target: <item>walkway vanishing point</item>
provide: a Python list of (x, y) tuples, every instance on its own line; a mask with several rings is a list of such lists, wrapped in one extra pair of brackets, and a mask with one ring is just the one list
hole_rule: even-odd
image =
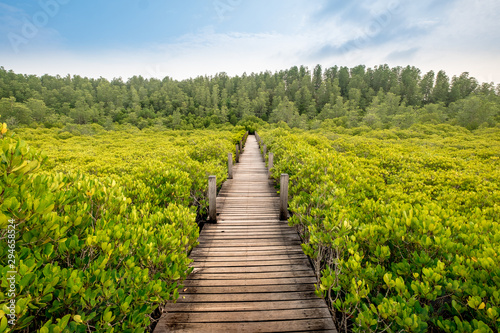
[(234, 166), (232, 179), (225, 182), (217, 198), (218, 220), (216, 224), (205, 224), (199, 238), (199, 245), (192, 251), (190, 258), (194, 260), (194, 272), (187, 278), (177, 303), (168, 305), (154, 332), (158, 333), (173, 332), (336, 332), (331, 315), (324, 300), (314, 294), (316, 280), (308, 259), (301, 249), (300, 239), (295, 230), (279, 219), (279, 197), (268, 178), (267, 170), (254, 135), (250, 135), (239, 163)]

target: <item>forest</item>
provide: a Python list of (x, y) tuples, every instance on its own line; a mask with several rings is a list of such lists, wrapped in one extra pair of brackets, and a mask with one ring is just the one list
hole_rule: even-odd
[(132, 125), (141, 129), (150, 127), (188, 130), (208, 128), (211, 124), (223, 124), (229, 122), (234, 125), (241, 121), (258, 118), (269, 123), (285, 122), (292, 128), (317, 129), (324, 123), (346, 128), (365, 126), (375, 129), (399, 128), (404, 129), (416, 124), (448, 124), (461, 126), (471, 130), (483, 127), (494, 127), (500, 120), (500, 87), (490, 83), (480, 83), (466, 72), (451, 78), (443, 71), (422, 73), (417, 67), (391, 67), (384, 65), (368, 68), (362, 65), (351, 68), (336, 66), (324, 69), (320, 64), (312, 70), (302, 66), (274, 72), (267, 71), (231, 77), (224, 73), (219, 73), (214, 76), (201, 76), (180, 81), (167, 77), (161, 79), (146, 79), (137, 75), (124, 82), (122, 78), (116, 78), (110, 81), (104, 78), (97, 79), (68, 75), (64, 77), (45, 75), (41, 76), (17, 74), (0, 66), (0, 115), (9, 128), (24, 127), (64, 128), (71, 125), (98, 124), (106, 129), (112, 129), (117, 125)]

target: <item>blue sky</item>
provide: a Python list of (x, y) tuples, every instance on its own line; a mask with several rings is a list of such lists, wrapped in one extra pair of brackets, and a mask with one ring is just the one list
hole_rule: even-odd
[(371, 67), (386, 63), (392, 66), (413, 64), (424, 71), (444, 69), (451, 76), (467, 71), (481, 82), (500, 82), (500, 67), (498, 63), (500, 52), (500, 2), (496, 0), (361, 0), (206, 0), (175, 1), (157, 0), (0, 0), (0, 66), (25, 74), (75, 74), (92, 77), (121, 77), (125, 79), (131, 76), (160, 77), (168, 76), (178, 79), (225, 72), (231, 75), (269, 70), (273, 71), (288, 68), (295, 65), (352, 66), (363, 64)]

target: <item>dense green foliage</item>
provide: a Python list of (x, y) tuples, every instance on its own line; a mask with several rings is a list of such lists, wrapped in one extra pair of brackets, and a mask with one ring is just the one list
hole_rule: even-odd
[(367, 128), (346, 129), (339, 127), (324, 128), (313, 133), (282, 129), (259, 131), (259, 135), (275, 155), (273, 176), (278, 179), (281, 173), (290, 173), (290, 223), (297, 227), (304, 241), (303, 248), (314, 262), (318, 281), (317, 292), (327, 299), (336, 316), (337, 328), (363, 332), (421, 332), (432, 331), (455, 332), (498, 332), (500, 328), (500, 185), (500, 130), (496, 128), (470, 132), (464, 128), (445, 125), (418, 125), (406, 130), (371, 130)]
[[(1, 127), (0, 194), (0, 241), (9, 239), (8, 220), (15, 221), (15, 252), (1, 246), (0, 333), (13, 328), (7, 324), (8, 302), (8, 259), (14, 258), (19, 273), (15, 330), (27, 332), (145, 331), (151, 324), (151, 314), (163, 303), (177, 299), (179, 286), (190, 271), (187, 255), (199, 236), (195, 218), (207, 213), (207, 175), (216, 174), (219, 186), (226, 178), (226, 157), (246, 130), (252, 133), (257, 130), (275, 156), (274, 177), (283, 172), (291, 174), (291, 223), (296, 226), (304, 239), (303, 249), (313, 260), (318, 278), (318, 293), (329, 301), (339, 328), (363, 332), (434, 331), (491, 332), (500, 329), (500, 264), (499, 251), (500, 183), (500, 89), (492, 84), (480, 84), (466, 73), (450, 78), (442, 71), (423, 74), (416, 67), (334, 67), (323, 70), (318, 64), (312, 71), (302, 66), (283, 71), (228, 77), (225, 73), (187, 80), (130, 78), (127, 82), (117, 79), (22, 75), (0, 68), (0, 115), (27, 143)], [(272, 131), (266, 121), (278, 125)]]
[[(1, 246), (0, 332), (18, 331), (23, 332), (143, 332), (150, 326), (152, 314), (160, 305), (178, 298), (178, 289), (190, 271), (188, 253), (197, 243), (198, 229), (196, 222), (197, 210), (206, 210), (207, 174), (216, 174), (220, 184), (227, 173), (227, 155), (243, 135), (241, 130), (224, 131), (164, 132), (154, 134), (134, 129), (126, 131), (104, 131), (97, 126), (75, 128), (73, 133), (53, 129), (27, 130), (21, 134), (33, 145), (43, 147), (49, 158), (37, 152), (23, 141), (9, 133), (1, 136), (0, 185), (0, 240), (5, 245), (9, 239), (15, 239), (14, 247)], [(9, 303), (16, 300), (16, 325), (8, 324)], [(7, 277), (14, 276), (8, 271), (16, 271), (16, 295), (10, 295)], [(10, 233), (8, 226), (12, 218), (16, 233)], [(77, 135), (84, 130), (88, 135)]]
[(110, 130), (117, 124), (130, 124), (141, 129), (154, 126), (175, 129), (207, 128), (211, 125), (229, 122), (233, 124), (252, 116), (274, 123), (284, 120), (290, 127), (309, 128), (318, 128), (323, 121), (329, 120), (340, 126), (351, 128), (363, 125), (373, 128), (408, 127), (415, 123), (445, 123), (456, 124), (471, 129), (492, 126), (500, 121), (500, 104), (499, 89), (491, 83), (480, 84), (466, 73), (450, 79), (442, 70), (436, 74), (432, 71), (423, 75), (418, 68), (408, 66), (391, 68), (386, 65), (369, 68), (362, 66), (351, 68), (335, 66), (324, 70), (319, 64), (311, 71), (305, 67), (293, 67), (288, 70), (230, 77), (223, 73), (210, 77), (201, 77), (180, 81), (167, 77), (161, 80), (132, 77), (126, 83), (121, 79), (107, 80), (102, 78), (92, 79), (75, 76), (71, 77), (22, 75), (0, 68), (0, 113), (10, 127), (26, 126), (63, 127), (68, 124), (84, 124), (97, 123)]

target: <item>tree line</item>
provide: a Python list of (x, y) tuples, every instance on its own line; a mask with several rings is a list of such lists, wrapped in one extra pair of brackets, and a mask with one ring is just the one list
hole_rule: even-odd
[(352, 68), (335, 66), (323, 69), (319, 64), (313, 70), (302, 66), (274, 72), (267, 71), (231, 77), (224, 73), (219, 73), (214, 76), (201, 76), (180, 81), (167, 77), (160, 79), (146, 79), (140, 76), (134, 76), (125, 82), (120, 77), (112, 80), (68, 75), (64, 77), (45, 75), (41, 76), (17, 74), (0, 66), (0, 116), (12, 128), (21, 126), (44, 127), (63, 127), (69, 124), (97, 124), (110, 129), (116, 124), (129, 124), (141, 128), (158, 126), (175, 129), (202, 128), (229, 122), (234, 125), (241, 121), (258, 118), (271, 123), (286, 122), (290, 127), (317, 128), (324, 122), (348, 128), (363, 126), (374, 128), (409, 127), (415, 123), (448, 123), (472, 129), (495, 126), (500, 122), (500, 87), (490, 83), (480, 83), (466, 72), (451, 78), (443, 71), (422, 73), (418, 68), (412, 66), (402, 67), (377, 66), (371, 68), (361, 65)]

